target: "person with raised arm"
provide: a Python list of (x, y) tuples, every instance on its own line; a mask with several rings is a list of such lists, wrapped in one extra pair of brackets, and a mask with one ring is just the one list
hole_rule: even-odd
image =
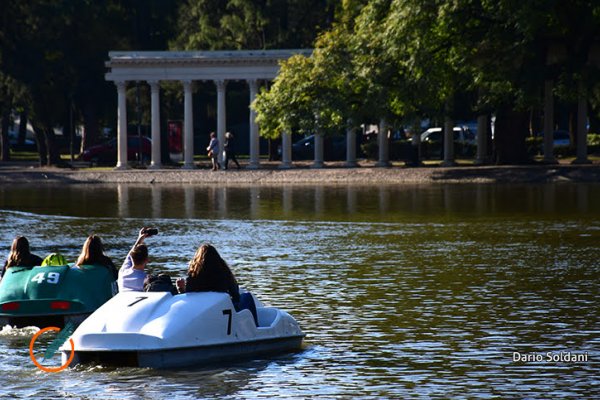
[(154, 235), (158, 233), (157, 228), (151, 228), (145, 227), (140, 230), (136, 241), (127, 255), (123, 264), (118, 273), (118, 287), (120, 292), (125, 291), (144, 291), (144, 282), (147, 276), (145, 269), (148, 262), (148, 247), (143, 242), (146, 237)]

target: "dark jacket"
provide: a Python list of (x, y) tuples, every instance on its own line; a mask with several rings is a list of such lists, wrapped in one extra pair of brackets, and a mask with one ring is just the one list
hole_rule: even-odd
[[(43, 260), (42, 258), (34, 254), (30, 254), (18, 265), (21, 266), (28, 267), (39, 266), (42, 264)], [(4, 265), (0, 274), (0, 278), (4, 275), (7, 268), (8, 260), (4, 263)]]
[(225, 151), (233, 154), (235, 151), (235, 142), (233, 137), (230, 138), (225, 140), (224, 145), (224, 149)]
[(210, 277), (197, 276), (195, 277), (187, 276), (185, 290), (187, 292), (202, 292), (206, 291), (225, 292), (230, 295), (234, 304), (238, 303), (240, 298), (238, 285), (230, 272), (229, 274), (225, 271), (223, 271)]
[(104, 257), (96, 264), (101, 265), (102, 265), (109, 269), (109, 270), (112, 274), (115, 280), (119, 279), (118, 278), (118, 271), (116, 267), (110, 258), (106, 256), (102, 256)]

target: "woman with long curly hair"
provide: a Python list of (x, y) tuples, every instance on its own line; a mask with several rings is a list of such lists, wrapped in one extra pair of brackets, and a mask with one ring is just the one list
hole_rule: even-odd
[(111, 272), (116, 280), (118, 277), (118, 272), (114, 264), (110, 258), (104, 254), (104, 246), (99, 236), (92, 234), (85, 241), (80, 254), (75, 264), (78, 267), (82, 265), (102, 265), (108, 268)]
[(43, 261), (41, 257), (31, 253), (29, 243), (26, 237), (22, 236), (17, 236), (12, 243), (10, 252), (1, 272), (0, 276), (3, 276), (7, 268), (14, 266), (37, 266), (41, 265)]

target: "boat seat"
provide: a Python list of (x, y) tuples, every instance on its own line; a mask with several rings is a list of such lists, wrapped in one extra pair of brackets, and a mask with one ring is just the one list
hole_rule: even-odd
[(270, 327), (274, 323), (276, 319), (278, 314), (277, 309), (272, 308), (261, 307), (257, 309), (258, 319), (258, 327)]

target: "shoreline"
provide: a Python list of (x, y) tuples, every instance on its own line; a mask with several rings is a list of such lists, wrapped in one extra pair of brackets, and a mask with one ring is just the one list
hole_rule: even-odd
[(309, 163), (299, 163), (290, 169), (278, 169), (278, 163), (263, 162), (260, 169), (234, 169), (214, 171), (201, 167), (191, 170), (184, 170), (177, 168), (115, 170), (111, 169), (40, 167), (25, 163), (0, 163), (0, 184), (97, 184), (108, 183), (164, 184), (173, 183), (187, 184), (254, 185), (362, 185), (428, 184), (440, 183), (447, 184), (474, 183), (543, 183), (566, 182), (600, 183), (600, 164), (580, 165), (563, 164), (547, 165), (538, 164), (514, 166), (476, 166), (466, 165), (451, 167), (428, 166), (418, 167), (395, 166), (382, 168), (367, 163), (353, 169), (332, 163), (323, 168), (317, 169), (311, 168)]

